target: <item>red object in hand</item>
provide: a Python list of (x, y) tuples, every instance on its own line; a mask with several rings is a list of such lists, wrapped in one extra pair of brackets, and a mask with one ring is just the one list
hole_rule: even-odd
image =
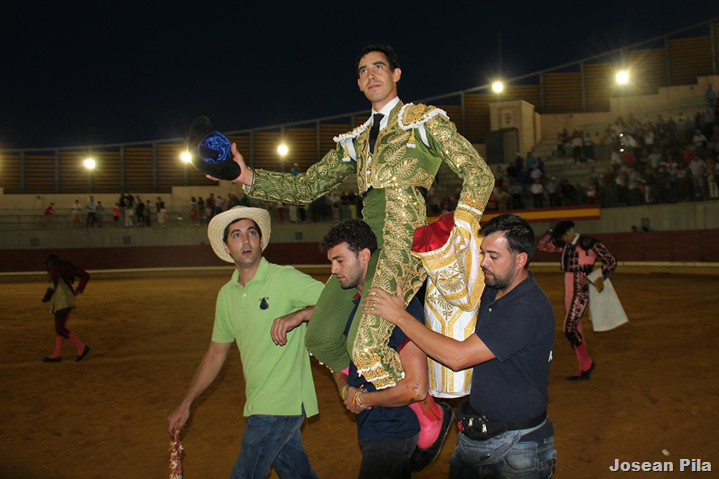
[(171, 469), (170, 479), (182, 479), (183, 473), (181, 462), (181, 456), (183, 451), (183, 447), (179, 439), (179, 431), (175, 432), (174, 440), (170, 446), (170, 450), (171, 454), (169, 462), (170, 462), (170, 471)]

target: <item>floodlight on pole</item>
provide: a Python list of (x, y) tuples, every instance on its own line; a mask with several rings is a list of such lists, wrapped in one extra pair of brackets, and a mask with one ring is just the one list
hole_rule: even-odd
[(492, 88), (496, 93), (500, 93), (503, 89), (503, 85), (501, 82), (497, 81), (498, 82), (493, 83)]
[(87, 158), (84, 163), (85, 167), (91, 170), (95, 167), (96, 164), (94, 160), (90, 158)]
[(617, 73), (616, 77), (617, 83), (622, 84), (627, 84), (629, 80), (629, 76), (628, 72), (624, 71), (622, 71)]
[(181, 158), (183, 162), (187, 163), (190, 162), (191, 158), (189, 152), (185, 152), (181, 154)]
[(287, 155), (288, 151), (288, 149), (286, 145), (283, 144), (278, 146), (278, 153), (283, 156)]

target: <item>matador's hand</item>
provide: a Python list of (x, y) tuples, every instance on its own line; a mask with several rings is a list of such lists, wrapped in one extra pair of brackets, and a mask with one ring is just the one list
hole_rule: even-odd
[(362, 305), (365, 311), (370, 314), (375, 314), (396, 325), (402, 318), (405, 313), (404, 297), (401, 285), (397, 282), (396, 295), (393, 295), (380, 288), (369, 288), (368, 295)]
[[(231, 150), (233, 156), (233, 160), (240, 166), (241, 174), (235, 179), (231, 182), (238, 182), (248, 186), (252, 186), (253, 175), (252, 170), (247, 167), (241, 154), (237, 151), (236, 143), (232, 143)], [(207, 178), (216, 181), (221, 181), (216, 178), (209, 175), (206, 175)]]

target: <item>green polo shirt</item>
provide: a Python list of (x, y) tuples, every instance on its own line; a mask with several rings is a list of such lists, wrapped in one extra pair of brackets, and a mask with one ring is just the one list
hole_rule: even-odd
[(236, 342), (241, 355), (246, 386), (246, 401), (243, 415), (300, 415), (304, 406), (307, 418), (319, 413), (309, 356), (305, 346), (306, 323), (287, 334), (287, 343), (283, 346), (276, 345), (271, 339), (270, 330), (275, 319), (308, 306), (315, 305), (323, 289), (324, 284), (289, 266), (275, 265), (262, 258), (254, 277), (245, 287), (238, 282), (239, 272), (235, 271), (230, 281), (222, 287), (218, 295), (212, 340), (219, 343)]

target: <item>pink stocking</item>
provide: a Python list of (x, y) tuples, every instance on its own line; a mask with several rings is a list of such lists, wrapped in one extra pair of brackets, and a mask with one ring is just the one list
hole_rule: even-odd
[(78, 349), (78, 355), (82, 355), (83, 351), (84, 353), (85, 346), (73, 332), (70, 332), (69, 335), (68, 339), (75, 344)]
[(56, 335), (56, 345), (54, 353), (49, 357), (52, 359), (57, 358), (55, 357), (60, 357), (61, 355), (62, 348), (65, 341), (65, 338), (59, 335)]
[(592, 360), (588, 353), (586, 345), (586, 338), (584, 338), (582, 332), (582, 325), (581, 320), (578, 325), (578, 331), (583, 336), (582, 343), (578, 346), (574, 347), (578, 360), (580, 369), (580, 372), (584, 372), (588, 370), (591, 366)]

